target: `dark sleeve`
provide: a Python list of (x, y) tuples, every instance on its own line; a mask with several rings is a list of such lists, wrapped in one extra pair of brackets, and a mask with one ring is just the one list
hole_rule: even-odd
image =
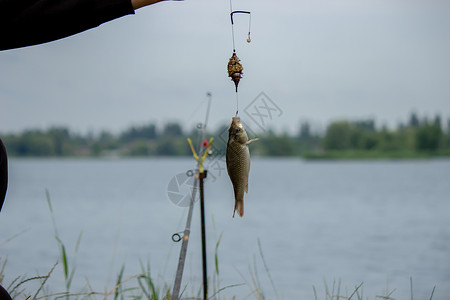
[(75, 34), (97, 26), (103, 23), (125, 15), (134, 13), (131, 2), (131, 0), (0, 0), (0, 50), (3, 50), (27, 46), (43, 43), (55, 40)]
[[(8, 170), (7, 155), (5, 147), (1, 139), (0, 140), (0, 212), (6, 195), (7, 190), (8, 176)], [(4, 299), (2, 298), (0, 297), (0, 299)]]

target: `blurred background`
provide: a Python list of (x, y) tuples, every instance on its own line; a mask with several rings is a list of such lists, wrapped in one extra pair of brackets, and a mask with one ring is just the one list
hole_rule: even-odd
[[(8, 286), (17, 277), (48, 273), (59, 256), (45, 190), (49, 192), (59, 233), (77, 267), (72, 290), (86, 290), (87, 280), (97, 290), (111, 289), (123, 263), (128, 276), (140, 273), (139, 259), (149, 260), (153, 275), (164, 284), (172, 285), (180, 246), (169, 239), (173, 233), (183, 231), (187, 211), (168, 198), (169, 181), (196, 166), (185, 138), (190, 137), (198, 147), (207, 112), (207, 103), (212, 101), (205, 135), (215, 137), (206, 165), (211, 174), (206, 185), (209, 258), (215, 257), (215, 246), (222, 232), (218, 255), (223, 267), (217, 288), (244, 283), (218, 295), (223, 298), (258, 298), (257, 289), (268, 299), (314, 299), (314, 285), (320, 299), (325, 298), (326, 286), (342, 280), (341, 294), (349, 295), (363, 282), (364, 297), (382, 296), (402, 299), (411, 297), (411, 277), (415, 295), (429, 299), (435, 284), (434, 300), (450, 297), (449, 220), (445, 211), (449, 211), (450, 141), (450, 3), (446, 1), (277, 1), (233, 1), (233, 10), (251, 10), (251, 43), (246, 42), (249, 20), (247, 15), (235, 15), (236, 51), (245, 70), (239, 86), (239, 114), (250, 137), (260, 136), (260, 141), (251, 145), (252, 165), (244, 219), (232, 219), (233, 196), (224, 161), (228, 125), (237, 108), (233, 83), (227, 76), (226, 64), (233, 51), (229, 1), (163, 2), (71, 37), (45, 44), (0, 52), (0, 135), (9, 152), (10, 186), (0, 218), (0, 257), (7, 259), (2, 286)], [(193, 231), (185, 281), (192, 296), (201, 287), (199, 232)], [(61, 290), (65, 283), (60, 264), (48, 284), (50, 290)], [(190, 194), (191, 188), (188, 183), (180, 183), (180, 194)], [(79, 251), (74, 251), (78, 233), (83, 232)], [(252, 274), (259, 274), (259, 284), (253, 285)], [(194, 215), (194, 228), (199, 228), (198, 215)], [(211, 277), (215, 270), (212, 260), (209, 265)]]

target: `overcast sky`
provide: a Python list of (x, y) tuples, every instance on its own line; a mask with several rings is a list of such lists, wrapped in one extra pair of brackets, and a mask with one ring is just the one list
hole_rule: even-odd
[[(246, 44), (248, 18), (244, 15), (236, 16), (235, 31), (237, 53), (244, 67), (244, 77), (239, 85), (240, 114), (244, 120), (247, 116), (242, 112), (262, 91), (283, 111), (267, 123), (276, 128), (296, 131), (301, 121), (307, 120), (319, 127), (337, 119), (355, 119), (374, 118), (378, 125), (385, 124), (392, 126), (407, 119), (412, 111), (431, 117), (438, 113), (445, 119), (450, 118), (450, 0), (416, 0), (285, 0), (281, 1), (233, 0), (233, 10), (251, 10), (252, 43)], [(142, 125), (151, 122), (161, 125), (169, 121), (179, 121), (187, 128), (204, 119), (208, 92), (213, 93), (209, 127), (229, 122), (236, 109), (234, 86), (227, 76), (226, 67), (232, 48), (229, 0), (187, 0), (183, 2), (164, 2), (138, 10), (135, 15), (126, 16), (77, 35), (42, 45), (0, 52), (0, 133), (15, 132), (34, 127), (67, 126), (77, 132), (109, 130), (117, 133), (132, 125)]]

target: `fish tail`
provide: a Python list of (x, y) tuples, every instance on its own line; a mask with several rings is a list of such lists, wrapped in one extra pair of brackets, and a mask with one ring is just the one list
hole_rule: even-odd
[(243, 217), (244, 213), (244, 204), (243, 200), (237, 200), (236, 198), (235, 202), (235, 206), (233, 214), (233, 219), (236, 211), (237, 211), (238, 215), (241, 217)]

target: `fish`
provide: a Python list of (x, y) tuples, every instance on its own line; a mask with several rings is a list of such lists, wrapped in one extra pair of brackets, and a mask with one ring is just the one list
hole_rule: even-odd
[(244, 192), (248, 194), (248, 182), (250, 167), (250, 155), (248, 145), (257, 140), (257, 138), (249, 140), (246, 132), (241, 123), (240, 117), (233, 117), (229, 130), (229, 135), (226, 152), (226, 161), (227, 171), (233, 186), (235, 199), (235, 203), (233, 215), (234, 216), (236, 211), (241, 218), (244, 214)]

